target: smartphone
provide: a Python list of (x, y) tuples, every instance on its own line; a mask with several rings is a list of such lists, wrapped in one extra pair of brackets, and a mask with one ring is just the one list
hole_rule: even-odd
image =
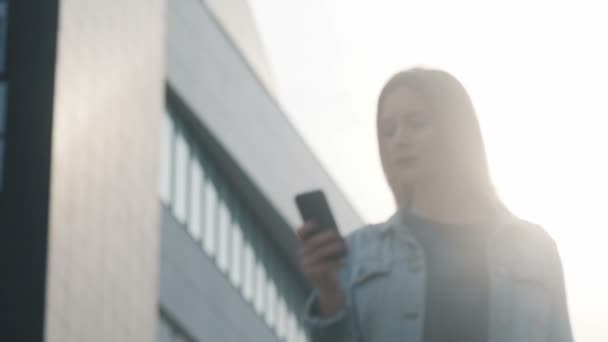
[(325, 196), (322, 190), (316, 190), (308, 192), (296, 194), (295, 201), (299, 211), (304, 221), (315, 221), (320, 229), (318, 230), (333, 229), (337, 229), (337, 225)]
[[(317, 223), (318, 227), (309, 237), (329, 229), (338, 231), (336, 223), (323, 191), (319, 190), (314, 191), (298, 194), (295, 199), (296, 204), (304, 221), (314, 221)], [(342, 253), (342, 252), (327, 258), (338, 260), (346, 256), (347, 252)]]

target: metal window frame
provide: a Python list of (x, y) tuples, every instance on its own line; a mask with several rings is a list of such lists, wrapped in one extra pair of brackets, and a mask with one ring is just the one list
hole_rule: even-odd
[[(253, 207), (251, 197), (242, 196), (240, 184), (234, 184), (235, 173), (225, 172), (228, 168), (233, 171), (239, 168), (232, 166), (227, 167), (229, 156), (213, 139), (212, 135), (204, 130), (202, 123), (186, 107), (168, 86), (167, 91), (167, 111), (173, 121), (173, 128), (171, 153), (171, 205), (176, 199), (175, 179), (176, 167), (176, 136), (182, 134), (188, 148), (187, 163), (187, 189), (191, 181), (191, 163), (198, 161), (202, 170), (201, 194), (200, 247), (215, 263), (233, 285), (232, 276), (232, 229), (241, 229), (242, 243), (247, 240), (252, 250), (251, 271), (251, 298), (247, 301), (277, 335), (279, 330), (276, 323), (283, 321), (286, 338), (289, 331), (289, 321), (276, 319), (279, 314), (279, 298), (283, 298), (286, 312), (292, 313), (297, 325), (293, 328), (299, 331), (302, 327), (297, 308), (302, 305), (309, 287), (298, 270), (297, 262), (285, 252), (285, 247), (279, 243), (279, 239), (262, 228), (270, 222)], [(221, 251), (219, 222), (220, 204), (226, 207), (230, 229), (225, 234), (227, 251)], [(240, 275), (240, 285), (235, 287), (245, 299), (245, 273)], [(190, 192), (186, 197), (186, 225), (190, 218)], [(246, 258), (245, 253), (238, 253), (241, 263), (238, 272), (242, 272), (245, 268)], [(226, 270), (219, 266), (220, 253), (226, 253)], [(209, 229), (213, 229), (213, 245), (209, 252), (207, 246), (209, 235)], [(208, 208), (212, 208), (212, 220), (214, 228), (208, 227)], [(272, 285), (276, 297), (274, 303), (269, 302), (269, 292)], [(271, 323), (266, 319), (269, 304), (273, 305)], [(215, 191), (215, 203), (210, 205), (209, 191)], [(258, 279), (261, 275), (259, 267), (263, 269), (264, 279)]]

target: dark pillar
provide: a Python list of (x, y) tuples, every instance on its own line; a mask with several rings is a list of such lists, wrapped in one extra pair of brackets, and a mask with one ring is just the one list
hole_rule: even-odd
[(6, 52), (5, 69), (1, 76), (1, 82), (7, 88), (6, 121), (4, 136), (4, 149), (2, 185), (0, 192), (0, 254), (2, 275), (0, 283), (1, 322), (0, 337), (3, 341), (13, 341), (42, 342), (44, 338), (44, 327), (49, 199), (49, 179), (53, 108), (56, 41), (58, 10), (58, 0), (0, 0), (0, 4), (8, 7), (6, 46), (0, 46)]

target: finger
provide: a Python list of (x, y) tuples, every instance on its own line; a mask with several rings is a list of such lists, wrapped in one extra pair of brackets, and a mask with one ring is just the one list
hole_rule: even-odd
[(304, 223), (303, 223), (301, 227), (296, 231), (297, 235), (301, 242), (305, 240), (311, 236), (317, 231), (318, 227), (318, 225), (313, 221), (308, 221)]
[(334, 272), (338, 272), (341, 268), (345, 266), (346, 262), (337, 260), (333, 260), (331, 261), (327, 261), (323, 263), (308, 267), (303, 270), (304, 273), (313, 276), (318, 276)]
[(315, 250), (327, 244), (332, 243), (336, 241), (343, 241), (343, 239), (340, 235), (336, 230), (326, 230), (313, 235), (306, 240), (302, 244), (302, 253), (307, 254), (314, 253)]
[(346, 245), (344, 239), (338, 234), (328, 232), (323, 234), (319, 232), (319, 235), (314, 237), (315, 241), (307, 241), (302, 244), (299, 253), (301, 259), (309, 259), (318, 253), (318, 251), (331, 245), (337, 244), (342, 245)]
[(339, 269), (346, 266), (348, 264), (348, 260), (345, 257), (340, 259), (328, 259), (315, 264), (301, 264), (301, 271), (315, 272), (332, 270)]
[(322, 263), (326, 260), (335, 260), (342, 256), (346, 254), (347, 248), (346, 244), (342, 241), (337, 241), (330, 244), (325, 245), (318, 249), (313, 253), (306, 255), (302, 262), (307, 265), (313, 265)]
[(313, 267), (318, 264), (321, 264), (328, 261), (340, 260), (344, 256), (347, 254), (347, 249), (346, 245), (342, 242), (334, 242), (309, 253), (303, 254), (300, 257), (300, 263), (304, 265), (304, 267)]

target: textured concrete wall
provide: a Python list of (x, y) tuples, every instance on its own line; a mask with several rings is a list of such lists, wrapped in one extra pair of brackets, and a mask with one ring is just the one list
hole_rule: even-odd
[(231, 37), (241, 52), (247, 57), (247, 61), (267, 88), (277, 97), (277, 92), (276, 85), (266, 54), (263, 43), (258, 31), (256, 21), (252, 11), (248, 0), (202, 0), (207, 3), (222, 25)]
[(292, 198), (298, 192), (320, 187), (325, 190), (340, 227), (353, 228), (361, 226), (363, 221), (287, 118), (285, 114), (247, 66), (246, 60), (230, 43), (229, 39), (212, 19), (208, 8), (200, 0), (170, 0), (169, 5), (168, 47), (167, 68), (169, 83), (205, 126), (216, 136), (219, 143), (224, 147), (288, 223), (294, 227), (302, 221)]
[(164, 69), (166, 5), (164, 0), (62, 0), (60, 10), (52, 156), (49, 244), (49, 274), (47, 290), (46, 338), (48, 342), (136, 341), (155, 341), (157, 320), (159, 214), (157, 160), (159, 141), (159, 124), (164, 104)]

